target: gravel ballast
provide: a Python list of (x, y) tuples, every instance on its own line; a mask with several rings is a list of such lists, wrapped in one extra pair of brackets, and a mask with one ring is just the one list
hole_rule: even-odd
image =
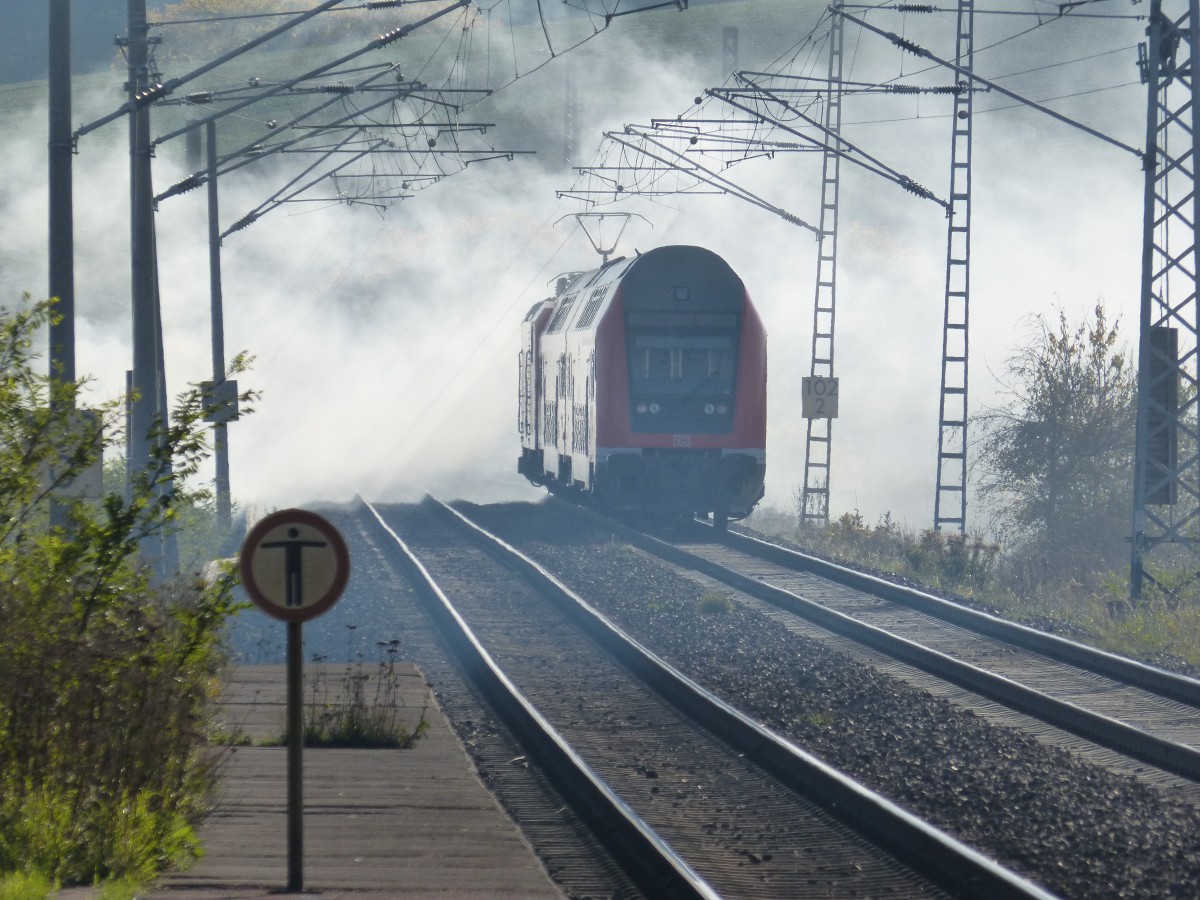
[(963, 841), (1066, 898), (1193, 897), (1200, 882), (1200, 811), (1147, 785), (1083, 761), (1012, 729), (994, 726), (970, 712), (875, 671), (738, 603), (721, 612), (701, 613), (702, 588), (657, 561), (595, 532), (585, 534), (563, 517), (525, 504), (465, 508), (473, 517), (544, 564), (608, 616), (692, 678), (805, 749)]

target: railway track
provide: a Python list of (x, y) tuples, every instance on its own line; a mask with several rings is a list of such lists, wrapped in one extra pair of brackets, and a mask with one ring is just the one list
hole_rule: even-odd
[[(704, 536), (667, 541), (631, 529), (621, 534), (647, 551), (762, 600), (787, 614), (863, 645), (939, 679), (1089, 742), (1092, 747), (1058, 733), (1054, 740), (1107, 766), (1200, 799), (1200, 682), (991, 616), (904, 585), (898, 585), (754, 537), (696, 526)], [(1005, 714), (1005, 723), (1018, 721)], [(605, 521), (609, 529), (622, 527)]]
[[(849, 587), (783, 566), (778, 572), (760, 558), (691, 536), (668, 548), (595, 518), (581, 526), (578, 512), (551, 507), (464, 507), (552, 569), (647, 644), (730, 703), (920, 815), (1065, 896), (1188, 896), (1200, 875), (1200, 804), (1194, 779), (1146, 763), (1148, 755), (1185, 772), (1197, 710), (1175, 698), (1189, 681), (1169, 676), (1171, 699), (1060, 661), (1034, 658), (1010, 645), (982, 650), (996, 639), (952, 629), (926, 639), (947, 659), (965, 650), (977, 670), (989, 655), (996, 657), (1005, 682), (1014, 682), (1028, 669), (1037, 678), (1039, 694), (1053, 707), (1068, 698), (1087, 720), (1132, 718), (1116, 729), (1118, 750), (1048, 723), (907, 662), (755, 598), (777, 590), (766, 582), (807, 579), (794, 593), (823, 598), (847, 591), (844, 603), (876, 612), (873, 630), (903, 632), (906, 644), (918, 644), (919, 629), (943, 622), (864, 594), (862, 583)], [(706, 618), (697, 613), (697, 596), (722, 593), (741, 601), (734, 613)], [(1119, 749), (1141, 727), (1154, 728), (1149, 749)], [(627, 541), (665, 554), (675, 561), (666, 565), (631, 549)], [(717, 571), (715, 559), (738, 571), (732, 576)]]
[(543, 569), (448, 508), (430, 504), (370, 511), (365, 539), (379, 556), (394, 560), (428, 604), (441, 629), (495, 708), (503, 711), (536, 765), (577, 807), (647, 896), (795, 897), (800, 896), (1049, 896), (1044, 892), (830, 768), (688, 680), (621, 633)]

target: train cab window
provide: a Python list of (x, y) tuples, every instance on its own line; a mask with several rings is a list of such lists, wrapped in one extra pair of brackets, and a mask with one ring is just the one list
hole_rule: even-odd
[(639, 333), (635, 331), (628, 336), (631, 414), (634, 432), (726, 433), (732, 428), (737, 356), (736, 330), (719, 333)]

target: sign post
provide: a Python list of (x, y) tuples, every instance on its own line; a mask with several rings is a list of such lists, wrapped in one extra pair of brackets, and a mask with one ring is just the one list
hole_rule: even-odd
[(341, 535), (327, 520), (307, 510), (289, 509), (273, 513), (257, 523), (244, 539), (239, 560), (240, 579), (252, 601), (267, 614), (287, 623), (287, 817), (288, 873), (287, 892), (303, 891), (303, 652), (302, 623), (329, 610), (340, 596), (349, 578), (349, 553)]

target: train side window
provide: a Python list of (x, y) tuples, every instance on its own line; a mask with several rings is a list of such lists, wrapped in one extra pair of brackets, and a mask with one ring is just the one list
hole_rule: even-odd
[(553, 315), (547, 329), (547, 333), (552, 334), (560, 332), (565, 326), (576, 298), (578, 294), (570, 294), (563, 297)]

